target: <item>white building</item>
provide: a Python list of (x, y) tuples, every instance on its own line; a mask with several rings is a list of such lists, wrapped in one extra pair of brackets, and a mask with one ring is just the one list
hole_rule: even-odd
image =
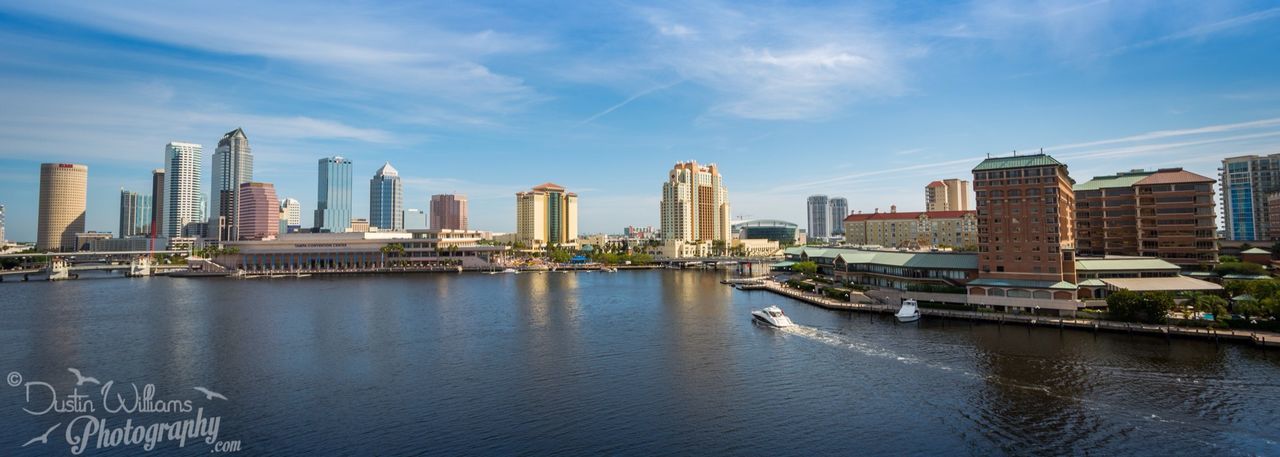
[(192, 232), (200, 229), (196, 226), (206, 221), (199, 219), (204, 213), (201, 190), (202, 160), (202, 146), (198, 144), (175, 142), (169, 142), (165, 149), (165, 189), (161, 235), (168, 238), (187, 236)]
[(280, 201), (280, 229), (279, 233), (284, 234), (298, 231), (301, 227), (301, 206), (298, 200), (291, 198), (285, 198)]
[(718, 240), (727, 243), (731, 240), (730, 204), (727, 191), (717, 165), (700, 166), (695, 161), (676, 163), (669, 173), (668, 181), (663, 184), (662, 199), (660, 206), (662, 238), (667, 241), (679, 241), (687, 243), (707, 243)]
[(824, 195), (814, 195), (807, 198), (807, 233), (809, 237), (817, 239), (823, 239), (830, 236), (830, 223), (829, 218), (830, 212), (828, 203), (828, 197)]

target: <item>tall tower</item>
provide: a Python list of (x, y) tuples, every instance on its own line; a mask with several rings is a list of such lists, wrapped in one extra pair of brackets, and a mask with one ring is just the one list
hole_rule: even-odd
[(5, 208), (3, 204), (0, 204), (0, 244), (4, 244), (7, 240), (5, 237)]
[(41, 165), (37, 238), (36, 249), (42, 251), (55, 251), (74, 250), (76, 246), (76, 234), (85, 231), (88, 166), (64, 163), (45, 163)]
[(319, 232), (345, 232), (351, 225), (352, 165), (351, 161), (340, 156), (318, 159), (318, 185), (317, 206), (314, 213), (313, 225)]
[(119, 221), (117, 236), (123, 238), (137, 236), (144, 236), (149, 234), (150, 227), (152, 199), (146, 195), (121, 189)]
[(401, 180), (396, 169), (387, 162), (378, 169), (370, 182), (370, 216), (369, 221), (370, 225), (384, 231), (402, 231), (404, 227), (403, 214), (403, 193)]
[(828, 217), (830, 213), (827, 196), (823, 195), (815, 195), (808, 197), (807, 202), (808, 213), (807, 236), (811, 239), (822, 239), (830, 236)]
[(237, 218), (239, 225), (236, 231), (243, 240), (263, 240), (275, 238), (279, 231), (279, 202), (273, 185), (269, 183), (250, 182), (241, 184), (238, 192), (240, 205), (240, 209)]
[(468, 226), (468, 201), (466, 195), (450, 194), (440, 194), (432, 196), (429, 209), (430, 229), (443, 229), (466, 230)]
[(240, 184), (253, 180), (253, 159), (247, 137), (240, 127), (225, 134), (219, 141), (213, 157), (212, 183), (211, 188), (213, 203), (209, 220), (209, 232), (217, 231), (218, 240), (236, 240), (237, 220), (239, 200), (238, 195)]
[(206, 222), (199, 217), (204, 214), (201, 190), (202, 158), (202, 146), (198, 144), (175, 142), (171, 142), (165, 146), (165, 196), (163, 210), (164, 214), (162, 235), (169, 238), (185, 236), (193, 236), (201, 230), (197, 225)]
[(547, 183), (534, 187), (529, 191), (516, 193), (517, 225), (517, 239), (531, 247), (553, 244), (572, 244), (577, 238), (577, 210), (578, 198), (576, 194), (567, 192), (564, 187), (551, 183)]
[(834, 197), (828, 201), (830, 209), (830, 216), (829, 223), (831, 236), (844, 236), (843, 220), (849, 215), (848, 203), (847, 199), (840, 197)]
[(729, 242), (731, 238), (730, 205), (726, 187), (717, 165), (700, 166), (694, 161), (677, 163), (669, 173), (668, 179), (663, 185), (663, 196), (660, 204), (661, 232), (663, 240), (684, 241), (688, 242), (719, 241)]
[(1272, 154), (1267, 156), (1252, 155), (1226, 158), (1222, 162), (1220, 181), (1224, 223), (1227, 239), (1249, 241), (1270, 239), (1269, 234), (1274, 231), (1270, 225), (1270, 211), (1266, 202), (1267, 195), (1280, 190), (1280, 154)]
[(163, 226), (164, 208), (166, 200), (165, 191), (165, 168), (152, 170), (152, 196), (150, 213), (150, 219), (148, 222), (148, 234), (152, 239), (163, 236)]

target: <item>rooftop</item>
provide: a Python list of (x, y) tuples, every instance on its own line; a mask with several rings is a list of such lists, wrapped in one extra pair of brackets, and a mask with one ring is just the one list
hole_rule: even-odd
[(1042, 153), (1030, 155), (1002, 157), (991, 157), (986, 159), (974, 168), (973, 171), (979, 171), (1020, 168), (1042, 166), (1066, 166), (1048, 155)]
[(379, 176), (398, 177), (398, 172), (395, 168), (391, 166), (389, 162), (385, 162), (383, 166), (376, 171), (375, 176)]
[(1160, 258), (1148, 257), (1121, 257), (1117, 256), (1102, 258), (1076, 258), (1077, 273), (1083, 273), (1109, 271), (1163, 270), (1179, 271), (1180, 267)]
[(917, 219), (922, 215), (926, 215), (932, 219), (948, 219), (961, 218), (968, 214), (972, 214), (976, 215), (976, 211), (943, 211), (921, 212), (895, 212), (863, 213), (853, 214), (848, 216), (843, 220), (848, 221), (893, 220), (906, 220)]
[(1038, 289), (1047, 289), (1076, 290), (1077, 286), (1069, 282), (1063, 281), (1058, 282), (1029, 280), (1001, 279), (984, 278), (971, 281), (966, 284), (970, 286), (995, 287), (1008, 287)]
[(1210, 291), (1223, 290), (1222, 286), (1211, 282), (1184, 276), (1175, 276), (1173, 277), (1145, 278), (1109, 278), (1100, 280), (1111, 287), (1138, 292), (1170, 292), (1193, 291)]

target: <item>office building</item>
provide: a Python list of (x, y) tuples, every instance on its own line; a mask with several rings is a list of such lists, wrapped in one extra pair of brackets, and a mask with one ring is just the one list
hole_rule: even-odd
[(1076, 251), (1079, 256), (1134, 256), (1157, 257), (1184, 268), (1195, 269), (1211, 267), (1217, 263), (1216, 220), (1213, 186), (1214, 180), (1179, 168), (1168, 168), (1154, 171), (1135, 170), (1099, 177), (1073, 187), (1076, 205)]
[(1072, 299), (1076, 291), (1074, 201), (1073, 182), (1065, 165), (1045, 154), (987, 158), (973, 169), (978, 222), (979, 279), (968, 283), (969, 295), (1048, 299)]
[(403, 215), (403, 192), (401, 180), (396, 169), (387, 162), (378, 169), (370, 182), (369, 225), (383, 231), (400, 231), (404, 230)]
[(849, 213), (848, 200), (842, 197), (833, 197), (828, 202), (831, 215), (828, 221), (830, 228), (830, 236), (835, 237), (839, 237), (844, 235), (844, 230), (842, 222)]
[(213, 200), (209, 222), (211, 229), (215, 227), (218, 240), (233, 240), (238, 239), (236, 232), (238, 225), (236, 218), (239, 213), (239, 200), (238, 193), (241, 184), (252, 181), (253, 177), (253, 158), (247, 137), (242, 129), (238, 128), (225, 134), (219, 141), (213, 157), (213, 164), (210, 190)]
[(404, 209), (402, 218), (404, 223), (405, 230), (424, 230), (429, 228), (428, 220), (428, 216), (425, 211), (417, 209)]
[(122, 238), (141, 236), (148, 236), (150, 232), (151, 208), (151, 197), (134, 192), (121, 189), (120, 194), (119, 221), (117, 235)]
[(436, 230), (448, 229), (453, 230), (468, 230), (468, 201), (466, 195), (448, 194), (432, 195), (429, 211), (430, 228)]
[(202, 146), (198, 144), (176, 142), (172, 142), (166, 145), (165, 154), (165, 181), (163, 211), (164, 215), (161, 234), (166, 238), (187, 237), (196, 236), (203, 231), (205, 207), (204, 198), (201, 189), (202, 161)]
[(849, 215), (843, 221), (845, 242), (855, 245), (873, 245), (897, 248), (933, 248), (976, 249), (978, 242), (978, 232), (977, 213), (973, 211), (952, 211), (896, 212), (896, 206), (892, 206), (889, 212), (862, 213)]
[(824, 195), (814, 195), (807, 198), (807, 236), (813, 239), (824, 239), (830, 236), (830, 224), (829, 217), (830, 213), (828, 197)]
[(293, 233), (301, 230), (301, 209), (299, 200), (291, 198), (280, 199), (279, 208), (280, 228), (278, 233)]
[(76, 250), (76, 234), (85, 232), (88, 167), (84, 165), (63, 163), (45, 163), (41, 165), (36, 249), (40, 251), (67, 251)]
[(516, 193), (517, 241), (534, 248), (549, 245), (566, 245), (575, 243), (578, 237), (577, 231), (578, 219), (577, 210), (578, 198), (576, 194), (567, 192), (564, 187), (551, 183), (534, 186), (530, 191)]
[(372, 231), (370, 222), (366, 219), (362, 218), (351, 218), (349, 229), (348, 227), (347, 232), (364, 233)]
[(352, 172), (352, 161), (339, 156), (319, 159), (317, 207), (314, 211), (314, 218), (313, 225), (318, 232), (345, 233), (350, 226), (351, 216)]
[(1264, 156), (1251, 155), (1226, 158), (1222, 162), (1220, 181), (1222, 194), (1223, 219), (1226, 239), (1243, 241), (1270, 240), (1272, 231), (1270, 212), (1266, 199), (1269, 194), (1280, 191), (1280, 153)]
[(165, 169), (161, 168), (152, 170), (151, 195), (151, 200), (150, 219), (148, 223), (148, 235), (153, 238), (164, 236), (162, 222), (164, 214), (164, 204), (166, 200), (165, 191)]
[(969, 199), (969, 181), (952, 178), (932, 182), (925, 187), (926, 211), (970, 211)]
[(239, 225), (234, 232), (238, 234), (240, 240), (262, 240), (275, 238), (279, 232), (279, 223), (280, 217), (279, 202), (273, 185), (269, 183), (247, 182), (241, 184), (236, 194), (239, 208), (239, 212), (236, 216), (236, 220)]
[(708, 243), (716, 241), (727, 243), (731, 240), (731, 217), (728, 193), (718, 166), (714, 164), (703, 166), (692, 161), (675, 164), (663, 186), (663, 195), (660, 205), (661, 228), (662, 238), (667, 241), (678, 241), (688, 243)]

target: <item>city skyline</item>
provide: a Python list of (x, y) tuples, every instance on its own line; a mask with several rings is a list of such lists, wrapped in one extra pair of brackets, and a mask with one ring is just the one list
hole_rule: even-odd
[[(465, 193), (471, 200), (471, 227), (514, 232), (510, 195), (532, 182), (554, 181), (583, 194), (582, 232), (615, 232), (628, 225), (656, 225), (659, 205), (651, 174), (690, 157), (727, 166), (735, 193), (734, 218), (805, 221), (800, 201), (816, 192), (849, 197), (853, 213), (898, 204), (903, 212), (924, 210), (918, 190), (935, 178), (963, 175), (986, 155), (1045, 149), (1085, 178), (1136, 168), (1178, 167), (1213, 177), (1223, 157), (1280, 152), (1280, 85), (1275, 82), (1278, 8), (1264, 2), (1228, 1), (1121, 4), (1049, 2), (993, 8), (984, 3), (942, 4), (920, 10), (869, 5), (655, 4), (644, 8), (569, 4), (576, 17), (606, 17), (597, 24), (568, 19), (547, 24), (532, 10), (459, 5), (446, 15), (433, 8), (307, 8), (306, 21), (285, 20), (301, 11), (298, 5), (186, 6), (163, 8), (47, 3), (0, 7), (10, 58), (0, 63), (6, 78), (5, 136), (13, 140), (0, 155), (0, 184), (10, 240), (34, 241), (40, 161), (82, 163), (95, 169), (88, 189), (87, 230), (114, 231), (118, 189), (148, 189), (149, 171), (162, 166), (155, 152), (170, 140), (213, 145), (221, 133), (240, 126), (254, 135), (255, 179), (276, 183), (281, 195), (298, 195), (304, 208), (315, 208), (316, 175), (296, 172), (322, 156), (344, 155), (355, 163), (355, 175), (368, 176), (384, 161), (394, 161), (404, 174), (405, 207), (426, 208), (432, 194)], [(299, 23), (298, 27), (249, 37), (227, 37), (215, 25), (241, 13), (269, 23)], [(562, 164), (599, 158), (622, 173), (582, 173)], [(352, 197), (355, 218), (369, 214), (364, 186), (355, 186)], [(404, 40), (405, 36), (431, 36), (438, 40)], [(208, 153), (201, 168), (214, 170)], [(611, 41), (621, 52), (594, 43)], [(193, 25), (185, 17), (209, 18)], [(334, 35), (332, 24), (348, 28)]]

